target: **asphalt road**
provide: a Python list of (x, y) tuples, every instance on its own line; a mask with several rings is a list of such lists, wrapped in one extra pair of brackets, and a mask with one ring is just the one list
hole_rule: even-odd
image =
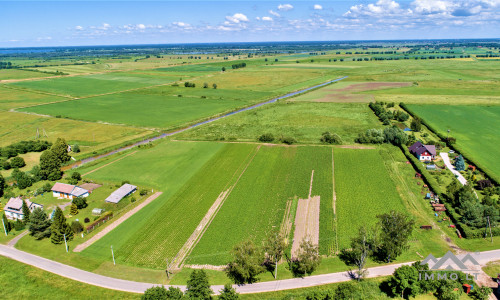
[[(49, 260), (5, 245), (0, 245), (0, 255), (19, 261), (58, 275), (78, 281), (105, 288), (136, 293), (142, 293), (147, 289), (156, 284), (129, 281), (108, 277), (81, 270), (58, 262)], [(308, 287), (339, 282), (349, 281), (350, 278), (347, 272), (334, 273), (298, 278), (256, 283), (251, 285), (235, 286), (236, 290), (240, 293), (257, 293)], [(388, 265), (378, 267), (368, 268), (368, 277), (388, 276), (392, 274), (394, 270), (402, 265), (410, 263)], [(487, 251), (474, 254), (474, 257), (482, 266), (491, 261), (500, 260), (500, 249), (498, 250)], [(224, 287), (220, 285), (214, 285), (212, 288), (215, 293), (219, 291)], [(186, 286), (175, 286), (184, 290)], [(463, 254), (457, 257), (462, 258)]]

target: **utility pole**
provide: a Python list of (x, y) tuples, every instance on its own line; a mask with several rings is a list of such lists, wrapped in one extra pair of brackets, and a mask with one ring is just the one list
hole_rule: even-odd
[(66, 237), (65, 233), (64, 235), (63, 233), (64, 237), (65, 244), (66, 250), (67, 253), (68, 251), (68, 247)]
[(488, 226), (489, 226), (490, 232), (491, 242), (493, 243), (492, 231), (491, 228), (490, 218), (491, 217), (487, 216)]
[(278, 259), (276, 255), (275, 261), (276, 259), (275, 266), (275, 277), (274, 275), (275, 279), (277, 279), (277, 275), (278, 265)]
[(167, 266), (166, 269), (167, 279), (169, 279), (170, 272), (169, 271), (169, 261), (167, 257), (166, 262)]
[(114, 265), (116, 265), (115, 260), (113, 248), (112, 244), (111, 246), (111, 250), (113, 262)]
[(7, 237), (8, 234), (5, 223), (3, 218), (2, 217), (2, 222), (5, 234)]

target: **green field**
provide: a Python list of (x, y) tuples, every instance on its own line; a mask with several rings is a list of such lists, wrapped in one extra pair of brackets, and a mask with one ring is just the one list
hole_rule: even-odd
[(398, 194), (394, 183), (391, 179), (379, 153), (375, 150), (334, 149), (335, 173), (335, 186), (337, 198), (336, 204), (337, 218), (338, 225), (337, 229), (339, 248), (347, 248), (350, 244), (350, 238), (356, 235), (361, 226), (371, 226), (375, 224), (377, 220), (376, 216), (391, 210), (406, 211), (402, 201)]
[(54, 75), (48, 74), (46, 74), (39, 72), (28, 71), (15, 69), (1, 69), (0, 72), (0, 81), (4, 80), (19, 79), (39, 78), (44, 77), (52, 76)]
[[(313, 195), (321, 196), (322, 209), (332, 204), (331, 155), (331, 148), (323, 147), (274, 147), (262, 146), (232, 192), (189, 257), (187, 262), (191, 264), (212, 264), (219, 265), (226, 264), (231, 258), (229, 252), (237, 244), (246, 239), (250, 239), (256, 244), (260, 244), (265, 238), (267, 233), (274, 228), (278, 229), (285, 213), (286, 202), (296, 198), (307, 198), (310, 184), (311, 172), (315, 169), (315, 174), (313, 186)], [(329, 232), (325, 227), (320, 233), (320, 243), (328, 243)], [(321, 216), (333, 218), (332, 213), (327, 211)], [(331, 224), (331, 220), (322, 219), (326, 224)]]
[(27, 106), (42, 104), (52, 102), (62, 101), (67, 100), (67, 98), (50, 95), (34, 92), (30, 92), (12, 88), (6, 85), (0, 85), (0, 110), (7, 110)]
[(192, 130), (179, 134), (176, 138), (182, 139), (205, 140), (231, 140), (256, 141), (259, 136), (265, 133), (272, 133), (276, 139), (289, 136), (294, 138), (301, 143), (320, 143), (320, 139), (323, 132), (328, 131), (339, 134), (346, 144), (353, 143), (358, 134), (367, 130), (365, 129), (381, 127), (377, 119), (366, 104), (356, 103), (321, 103), (299, 102), (278, 102), (250, 111), (244, 112), (222, 119)]
[(122, 292), (89, 285), (53, 274), (31, 266), (0, 256), (0, 286), (2, 299), (100, 299), (138, 299), (138, 295), (130, 293)]
[(447, 134), (447, 130), (450, 130), (450, 135), (457, 139), (457, 145), (466, 157), (478, 162), (485, 170), (490, 173), (498, 179), (500, 178), (500, 153), (498, 146), (500, 143), (500, 136), (499, 132), (500, 124), (500, 106), (491, 106), (427, 105), (408, 105), (412, 110), (442, 134)]

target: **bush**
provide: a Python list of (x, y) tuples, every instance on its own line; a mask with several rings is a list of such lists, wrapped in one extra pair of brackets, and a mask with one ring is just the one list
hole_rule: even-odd
[(9, 161), (4, 161), (2, 164), (2, 168), (5, 170), (7, 170), (11, 169), (11, 165)]
[(74, 204), (76, 205), (78, 209), (82, 209), (87, 207), (88, 206), (87, 201), (85, 198), (81, 197), (77, 197), (72, 200), (72, 204)]
[(25, 226), (24, 222), (20, 221), (22, 220), (17, 219), (14, 223), (14, 228), (17, 232), (18, 231), (24, 230)]
[(342, 144), (342, 140), (339, 135), (334, 133), (332, 134), (329, 132), (324, 132), (321, 137), (320, 140), (322, 143), (335, 144)]
[(27, 165), (22, 157), (14, 157), (13, 159), (12, 157), (10, 164), (12, 168), (21, 168)]
[(185, 82), (184, 85), (186, 87), (190, 87), (194, 88), (195, 87), (195, 83)]
[(123, 181), (122, 181), (121, 185), (128, 184), (130, 184), (130, 181), (126, 180), (125, 180)]
[(264, 134), (260, 136), (259, 136), (258, 140), (262, 142), (270, 142), (274, 141), (275, 138), (274, 137), (271, 133), (267, 133), (265, 134)]
[(293, 137), (285, 137), (281, 139), (281, 142), (288, 145), (291, 145), (297, 142)]
[(84, 223), (89, 223), (90, 221), (91, 220), (87, 217), (84, 219)]
[(81, 151), (79, 146), (80, 145), (77, 144), (73, 145), (72, 150), (74, 153), (79, 153)]
[(142, 196), (144, 196), (148, 194), (148, 190), (145, 189), (141, 189), (139, 194)]
[(73, 221), (71, 224), (71, 228), (74, 233), (79, 233), (83, 231), (83, 227), (81, 223), (78, 221)]

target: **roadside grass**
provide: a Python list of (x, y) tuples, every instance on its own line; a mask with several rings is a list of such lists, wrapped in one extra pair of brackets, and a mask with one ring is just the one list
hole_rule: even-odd
[(192, 252), (187, 261), (188, 264), (203, 264), (222, 265), (227, 263), (231, 257), (229, 252), (237, 244), (246, 239), (250, 239), (259, 246), (270, 230), (278, 230), (285, 211), (286, 202), (296, 196), (300, 198), (307, 198), (312, 170), (318, 172), (313, 183), (314, 193), (321, 196), (321, 200), (331, 205), (331, 150), (326, 147), (285, 147), (263, 146), (259, 151), (203, 236)]
[(496, 178), (500, 178), (500, 152), (497, 147), (500, 143), (500, 136), (497, 131), (500, 127), (500, 106), (493, 106), (427, 105), (408, 105), (412, 110), (422, 118), (443, 134), (447, 134), (447, 130), (450, 130), (450, 136), (457, 138), (457, 145), (462, 149), (463, 153), (466, 157), (470, 157), (487, 168), (486, 172), (491, 172)]
[(86, 284), (59, 276), (42, 270), (4, 257), (0, 257), (0, 263), (2, 267), (0, 270), (0, 285), (2, 293), (2, 299), (78, 299), (88, 299), (92, 298), (109, 299), (139, 299), (137, 294), (122, 292), (98, 287)]
[(497, 261), (489, 262), (486, 266), (482, 268), (484, 272), (488, 275), (493, 278), (497, 278), (499, 276), (500, 272), (500, 260)]
[(377, 119), (366, 104), (350, 103), (321, 103), (299, 102), (280, 102), (276, 103), (228, 117), (182, 133), (175, 136), (176, 139), (197, 140), (229, 140), (256, 141), (259, 136), (266, 133), (272, 133), (277, 140), (281, 137), (293, 137), (300, 143), (320, 143), (321, 134), (327, 131), (338, 134), (346, 144), (352, 144), (359, 133), (371, 128), (381, 127)]
[(81, 152), (73, 155), (79, 156), (83, 155), (119, 144), (151, 134), (152, 132), (147, 130), (129, 127), (86, 122), (57, 118), (53, 118), (13, 112), (0, 112), (0, 122), (2, 125), (0, 128), (0, 147), (24, 140), (33, 140), (39, 130), (39, 138), (53, 142), (59, 137), (64, 138), (70, 145), (79, 144)]

